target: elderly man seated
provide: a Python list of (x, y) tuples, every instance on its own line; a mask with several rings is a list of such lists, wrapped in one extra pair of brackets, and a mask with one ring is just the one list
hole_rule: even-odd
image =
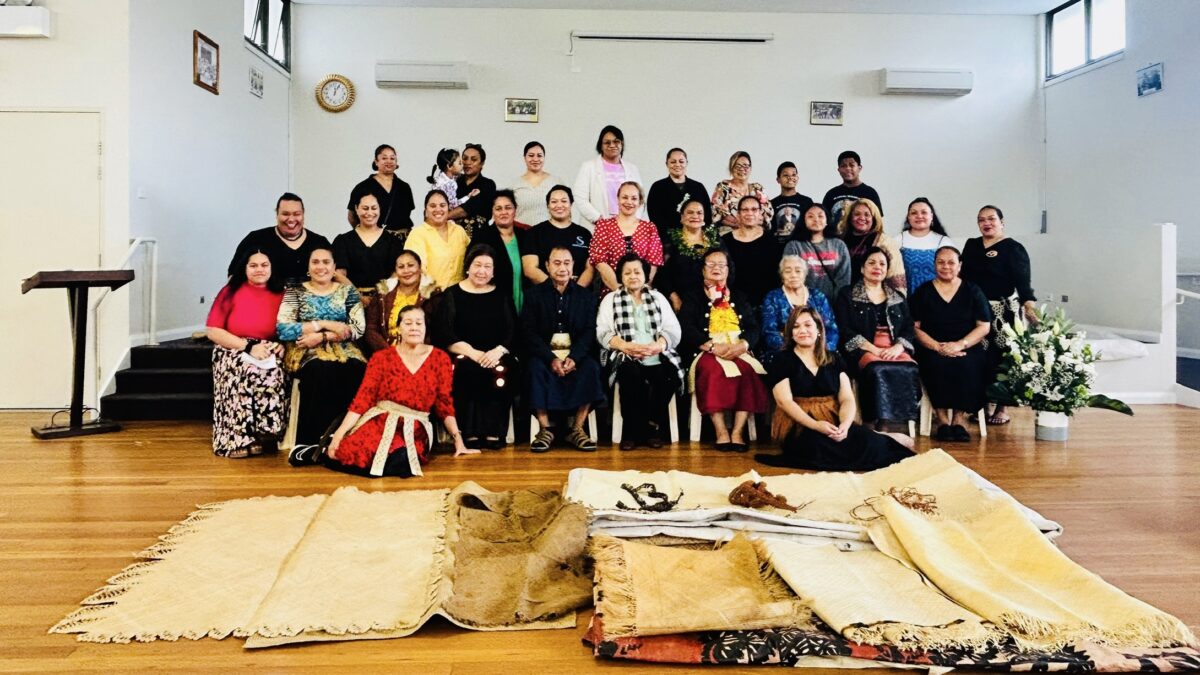
[(525, 298), (522, 320), (529, 357), (529, 405), (536, 415), (540, 429), (531, 442), (531, 452), (547, 452), (555, 439), (550, 422), (550, 411), (574, 411), (574, 420), (564, 439), (578, 450), (595, 451), (596, 445), (582, 428), (592, 406), (605, 400), (599, 365), (592, 355), (595, 338), (596, 301), (593, 293), (572, 280), (574, 261), (570, 250), (564, 247), (556, 247), (551, 250), (546, 262), (548, 281), (530, 289)]

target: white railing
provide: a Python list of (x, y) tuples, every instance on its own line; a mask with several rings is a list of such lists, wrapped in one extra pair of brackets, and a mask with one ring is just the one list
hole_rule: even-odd
[(1182, 305), (1188, 299), (1200, 300), (1200, 293), (1199, 293), (1177, 288), (1175, 289), (1176, 297), (1176, 305)]
[[(115, 269), (128, 269), (135, 255), (143, 245), (147, 246), (149, 255), (150, 278), (148, 284), (149, 291), (147, 336), (149, 344), (153, 345), (157, 344), (156, 333), (157, 295), (157, 278), (158, 274), (157, 255), (157, 239), (153, 237), (138, 237), (132, 240), (125, 258)], [(104, 288), (90, 307), (91, 311), (94, 315), (103, 301), (112, 290), (108, 288)]]

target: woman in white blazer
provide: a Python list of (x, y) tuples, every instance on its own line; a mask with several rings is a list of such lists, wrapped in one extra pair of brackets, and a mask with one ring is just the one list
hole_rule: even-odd
[(575, 207), (581, 222), (591, 231), (596, 219), (612, 216), (617, 213), (616, 193), (622, 183), (632, 181), (641, 184), (641, 176), (636, 166), (623, 159), (624, 139), (622, 131), (614, 125), (607, 125), (601, 131), (596, 144), (597, 157), (584, 162), (581, 166), (573, 187), (576, 200)]

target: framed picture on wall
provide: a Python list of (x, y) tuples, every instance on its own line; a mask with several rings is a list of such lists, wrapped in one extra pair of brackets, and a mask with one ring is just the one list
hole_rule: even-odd
[(812, 101), (810, 104), (810, 125), (843, 125), (843, 102)]
[(264, 94), (264, 87), (263, 72), (254, 66), (250, 66), (249, 71), (249, 83), (250, 93), (258, 98), (262, 98)]
[(505, 98), (505, 122), (518, 122), (537, 123), (539, 120), (539, 99), (517, 98)]
[(203, 34), (193, 30), (193, 83), (209, 91), (215, 95), (219, 95), (219, 76), (220, 72), (219, 55), (219, 45)]
[(1146, 96), (1163, 90), (1163, 64), (1160, 62), (1142, 68), (1137, 71), (1137, 92), (1139, 97)]

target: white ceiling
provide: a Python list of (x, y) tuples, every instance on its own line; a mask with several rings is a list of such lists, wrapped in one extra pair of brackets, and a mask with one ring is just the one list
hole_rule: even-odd
[(938, 14), (994, 14), (1027, 15), (1041, 14), (1062, 4), (1063, 0), (742, 0), (735, 2), (728, 0), (292, 0), (300, 4), (389, 6), (398, 7), (543, 9), (593, 9), (671, 11), (818, 13)]

